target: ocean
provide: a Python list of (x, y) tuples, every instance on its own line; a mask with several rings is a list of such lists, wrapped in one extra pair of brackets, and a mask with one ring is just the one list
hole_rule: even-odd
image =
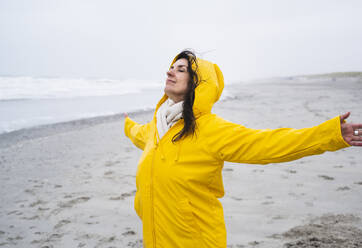
[[(101, 116), (110, 116), (126, 112), (129, 113), (154, 109), (158, 101), (163, 95), (164, 82), (159, 81), (127, 79), (128, 80), (74, 78), (46, 78), (24, 77), (0, 77), (0, 134), (14, 131), (26, 128), (90, 118)], [(230, 91), (225, 89), (222, 98), (231, 97)]]

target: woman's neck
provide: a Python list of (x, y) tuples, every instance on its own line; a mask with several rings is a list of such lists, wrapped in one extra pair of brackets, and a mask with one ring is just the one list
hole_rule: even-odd
[(169, 96), (168, 97), (175, 103), (177, 103), (184, 100), (183, 97), (179, 96), (181, 97)]

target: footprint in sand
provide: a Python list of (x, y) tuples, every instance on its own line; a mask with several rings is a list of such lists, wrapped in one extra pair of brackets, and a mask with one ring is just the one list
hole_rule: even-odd
[(54, 227), (54, 229), (58, 229), (64, 226), (65, 225), (69, 224), (70, 223), (72, 222), (69, 220), (65, 220), (67, 219), (63, 220), (62, 220), (57, 223)]
[(85, 224), (90, 225), (99, 224), (99, 222), (97, 221), (93, 221), (95, 222), (85, 222)]
[(18, 210), (15, 210), (8, 212), (7, 215), (17, 214), (18, 216)]
[(347, 186), (342, 186), (344, 187), (339, 187), (335, 190), (338, 191), (344, 191), (349, 190), (351, 189)]
[(275, 220), (281, 220), (286, 218), (280, 215), (276, 215), (278, 216), (273, 216), (272, 219)]
[(326, 180), (334, 180), (334, 178), (326, 175), (319, 175), (317, 176)]
[(142, 248), (143, 246), (143, 241), (140, 239), (132, 242), (129, 242), (127, 245), (127, 247), (136, 248)]
[(105, 177), (108, 177), (114, 174), (114, 171), (106, 171), (104, 174)]
[(106, 243), (110, 243), (115, 241), (116, 240), (116, 236), (112, 236), (110, 237), (106, 237), (99, 239), (98, 244), (99, 245)]
[(262, 205), (270, 205), (276, 203), (273, 201), (266, 201), (262, 202)]
[(35, 206), (44, 204), (47, 203), (41, 200), (38, 200), (34, 202), (30, 204), (29, 203), (29, 207), (35, 207)]
[(243, 198), (237, 197), (232, 196), (231, 199), (238, 201), (241, 201), (242, 199)]
[(40, 185), (33, 185), (33, 188), (43, 188), (43, 184), (38, 184)]
[(110, 197), (109, 200), (121, 200), (125, 199), (121, 196), (117, 196), (113, 197)]
[[(49, 242), (53, 242), (63, 237), (64, 235), (65, 234), (61, 234), (55, 233), (50, 235), (44, 239), (40, 239), (31, 241), (31, 244), (36, 244)], [(49, 245), (41, 246), (39, 247), (44, 248), (53, 248), (54, 246), (50, 244)]]
[(35, 195), (35, 191), (32, 189), (25, 189), (24, 192), (32, 195)]
[(35, 216), (27, 217), (23, 217), (20, 219), (31, 220), (39, 219), (41, 218), (37, 215), (33, 215)]
[(233, 171), (233, 169), (231, 168), (224, 168), (223, 171)]
[(291, 174), (295, 174), (298, 172), (296, 170), (292, 170), (289, 169), (285, 170), (285, 171)]
[(124, 236), (127, 236), (136, 235), (136, 232), (132, 230), (129, 230), (121, 234)]
[(106, 161), (104, 165), (104, 166), (109, 167), (113, 166), (120, 163), (120, 161)]
[(345, 166), (339, 165), (338, 166), (334, 166), (334, 168), (343, 168)]
[(239, 244), (235, 244), (237, 245), (230, 244), (232, 245), (227, 245), (227, 248), (245, 248), (246, 246)]
[(19, 235), (18, 235), (14, 237), (9, 237), (8, 236), (7, 241), (9, 241), (14, 244), (16, 244), (15, 241), (21, 240), (25, 238)]
[[(249, 242), (248, 245), (252, 246), (250, 247), (255, 247), (260, 245), (260, 244), (264, 242), (255, 241), (251, 241), (253, 242)], [(238, 247), (237, 245), (236, 247)]]
[(63, 234), (54, 233), (50, 235), (49, 239), (53, 241), (54, 239), (58, 239), (62, 237), (63, 236), (65, 235)]
[(110, 197), (109, 200), (123, 200), (127, 197), (134, 196), (136, 192), (135, 189), (134, 191), (127, 193), (123, 193), (119, 196)]
[(85, 196), (83, 197), (79, 197), (66, 202), (62, 202), (58, 203), (58, 206), (62, 208), (68, 208), (72, 207), (77, 204), (86, 202), (91, 199), (89, 198), (91, 197), (87, 197)]
[(362, 185), (362, 181), (358, 182), (356, 182), (353, 184)]

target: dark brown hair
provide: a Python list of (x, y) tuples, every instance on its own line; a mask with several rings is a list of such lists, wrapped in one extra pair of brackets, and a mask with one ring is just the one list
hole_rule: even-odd
[[(184, 97), (183, 108), (182, 116), (184, 120), (184, 125), (183, 129), (179, 132), (172, 138), (172, 142), (175, 142), (189, 135), (194, 135), (196, 127), (196, 119), (193, 112), (193, 106), (195, 98), (195, 90), (199, 83), (199, 77), (197, 73), (198, 69), (197, 60), (196, 55), (192, 51), (188, 50), (184, 50), (176, 56), (175, 61), (185, 58), (188, 62), (187, 70), (190, 77), (187, 88), (187, 91)], [(192, 65), (194, 65), (195, 69), (192, 68)]]

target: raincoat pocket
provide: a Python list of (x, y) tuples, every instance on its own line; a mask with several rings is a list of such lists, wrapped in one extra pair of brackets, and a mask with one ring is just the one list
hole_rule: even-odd
[(185, 223), (188, 227), (187, 230), (190, 235), (190, 239), (191, 237), (195, 246), (196, 247), (200, 248), (204, 247), (202, 243), (201, 231), (200, 228), (197, 223), (192, 208), (188, 199), (183, 199), (179, 201), (178, 202), (178, 207)]
[(141, 194), (139, 190), (137, 191), (136, 192), (134, 202), (134, 207), (137, 214), (142, 221), (142, 211)]

